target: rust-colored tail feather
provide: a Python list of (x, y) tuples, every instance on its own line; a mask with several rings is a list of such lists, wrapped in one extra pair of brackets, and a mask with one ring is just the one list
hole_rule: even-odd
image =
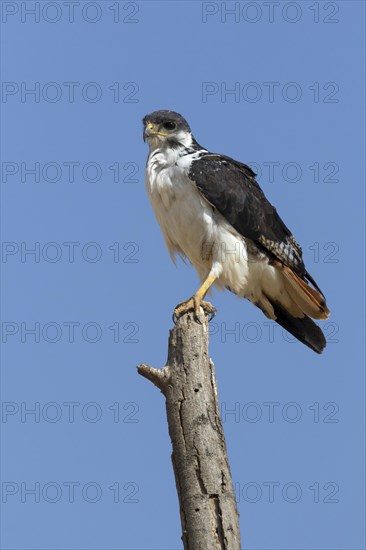
[(309, 316), (315, 319), (320, 319), (324, 320), (328, 318), (330, 314), (330, 312), (326, 304), (325, 299), (321, 292), (309, 286), (309, 284), (288, 267), (283, 265), (282, 264), (281, 268), (286, 280), (288, 292), (297, 305)]

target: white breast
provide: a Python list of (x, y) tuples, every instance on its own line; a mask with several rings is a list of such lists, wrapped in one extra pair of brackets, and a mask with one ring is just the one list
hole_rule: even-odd
[(259, 282), (267, 262), (254, 261), (249, 257), (245, 240), (201, 194), (188, 176), (190, 164), (198, 153), (180, 156), (178, 151), (164, 149), (164, 151), (156, 150), (149, 156), (146, 169), (146, 181), (147, 191), (152, 203), (155, 214), (162, 230), (167, 247), (173, 260), (176, 253), (188, 258), (196, 269), (201, 279), (206, 277), (211, 270), (218, 278), (215, 285), (219, 287), (227, 287), (240, 296), (247, 297), (253, 301), (259, 300), (260, 288)]
[(156, 217), (161, 227), (167, 246), (172, 257), (176, 253), (186, 256), (196, 268), (199, 268), (200, 275), (204, 276), (210, 262), (202, 257), (202, 250), (204, 243), (214, 239), (214, 230), (215, 226), (213, 209), (201, 195), (195, 186), (187, 176), (189, 166), (195, 153), (178, 159), (173, 150), (169, 155), (165, 149), (164, 153), (156, 152), (148, 158), (146, 173), (146, 179), (147, 191), (152, 203)]

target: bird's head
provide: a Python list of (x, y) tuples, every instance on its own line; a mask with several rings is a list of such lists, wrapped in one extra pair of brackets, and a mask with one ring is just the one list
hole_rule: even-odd
[(167, 110), (159, 110), (145, 116), (143, 120), (144, 130), (143, 136), (145, 141), (147, 141), (151, 149), (162, 148), (172, 148), (181, 146), (190, 147), (196, 143), (194, 139), (190, 128), (186, 120), (179, 114), (173, 111)]

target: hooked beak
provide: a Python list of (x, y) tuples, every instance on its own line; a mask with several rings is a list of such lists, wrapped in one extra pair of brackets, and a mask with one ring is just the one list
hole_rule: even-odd
[(160, 132), (158, 132), (156, 126), (151, 122), (147, 122), (144, 131), (144, 140), (150, 137), (159, 136), (167, 136), (168, 134)]

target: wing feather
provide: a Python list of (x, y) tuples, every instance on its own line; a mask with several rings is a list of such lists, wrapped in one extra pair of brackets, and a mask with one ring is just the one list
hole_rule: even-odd
[(201, 193), (229, 222), (241, 235), (251, 239), (285, 265), (295, 270), (298, 275), (305, 276), (306, 272), (302, 257), (302, 251), (297, 241), (278, 214), (276, 210), (266, 198), (255, 178), (255, 174), (250, 167), (223, 155), (207, 153), (192, 162), (189, 173), (189, 178), (194, 182)]

